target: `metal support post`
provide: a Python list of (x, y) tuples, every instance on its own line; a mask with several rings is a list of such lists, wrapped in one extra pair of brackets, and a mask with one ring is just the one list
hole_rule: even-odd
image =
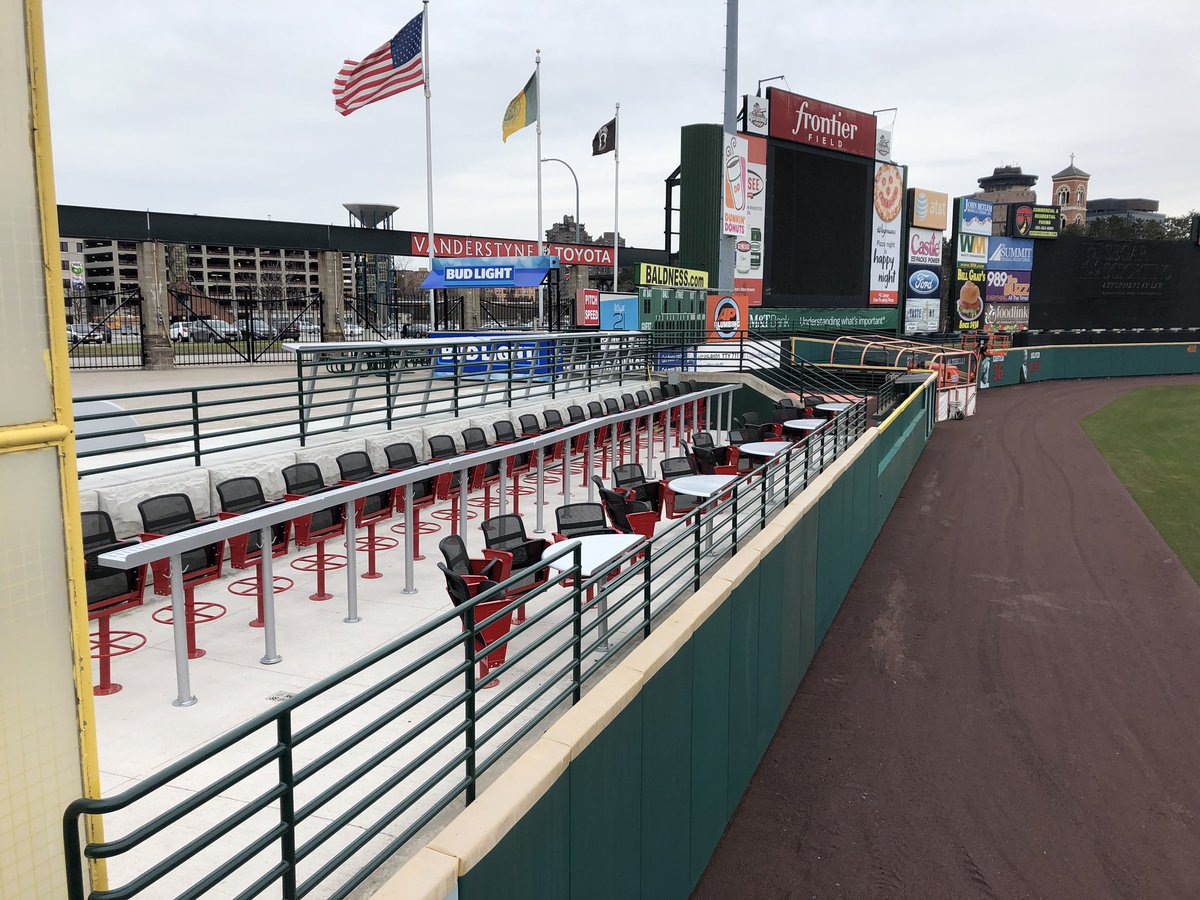
[(191, 693), (186, 618), (186, 597), (183, 581), (181, 555), (174, 555), (169, 558), (170, 572), (171, 599), (173, 639), (177, 686), (177, 697), (171, 704), (178, 707), (187, 707), (197, 703), (197, 698)]
[(259, 573), (262, 598), (264, 646), (266, 652), (259, 662), (264, 665), (272, 665), (281, 662), (281, 657), (278, 653), (277, 646), (273, 566), (273, 528), (268, 526), (261, 529), (259, 533), (260, 543), (260, 558)]
[(348, 501), (344, 508), (344, 528), (346, 541), (347, 573), (347, 615), (343, 622), (353, 624), (361, 621), (357, 608), (357, 578), (356, 537), (354, 501)]
[(404, 508), (404, 585), (401, 594), (412, 594), (417, 592), (414, 584), (414, 513), (411, 499), (414, 485), (406, 485), (402, 488), (405, 497)]
[(545, 494), (544, 487), (544, 447), (538, 447), (536, 461), (536, 489), (535, 504), (536, 512), (535, 519), (536, 523), (535, 534), (545, 534), (544, 519), (544, 498)]

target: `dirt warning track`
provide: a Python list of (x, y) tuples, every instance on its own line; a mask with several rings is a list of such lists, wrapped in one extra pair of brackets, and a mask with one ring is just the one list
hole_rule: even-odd
[(1078, 420), (1134, 387), (1198, 381), (1188, 376), (1046, 383), (984, 392), (975, 419), (939, 425), (862, 569), (693, 896), (700, 898), (1200, 898), (1200, 591), (1081, 430)]

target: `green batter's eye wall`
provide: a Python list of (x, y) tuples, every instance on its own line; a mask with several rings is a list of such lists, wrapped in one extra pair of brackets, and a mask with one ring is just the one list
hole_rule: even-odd
[(560, 900), (564, 898), (685, 898), (697, 882), (813, 657), (932, 431), (932, 391), (927, 381), (880, 428), (870, 430), (660, 626), (374, 895), (382, 900), (458, 897), (462, 900)]

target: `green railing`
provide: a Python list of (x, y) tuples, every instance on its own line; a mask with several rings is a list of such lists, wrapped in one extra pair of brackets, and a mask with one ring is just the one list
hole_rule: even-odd
[(515, 334), (511, 336), (288, 345), (296, 355), (295, 376), (247, 382), (74, 397), (80, 475), (98, 474), (175, 461), (200, 466), (214, 455), (277, 443), (304, 443), (315, 437), (357, 428), (392, 428), (415, 416), (458, 416), (468, 409), (506, 407), (543, 397), (549, 398), (645, 378), (650, 361), (648, 336), (637, 333)]
[[(833, 419), (822, 433), (722, 487), (718, 496), (585, 577), (577, 543), (552, 547), (540, 563), (507, 579), (463, 606), (442, 612), (357, 662), (227, 733), (145, 780), (109, 798), (75, 800), (64, 813), (63, 829), (70, 900), (133, 898), (167, 886), (174, 897), (197, 898), (216, 888), (243, 899), (271, 890), (288, 897), (346, 897), (410, 840), (459, 803), (471, 803), (484, 777), (503, 757), (565, 704), (577, 702), (585, 685), (631, 643), (650, 633), (656, 619), (687, 595), (847, 449), (867, 428), (866, 404), (860, 401)], [(504, 599), (506, 590), (557, 560), (561, 566), (544, 584), (483, 617), (479, 605)], [(113, 887), (88, 891), (83, 861), (107, 861)], [(528, 603), (532, 613), (504, 635), (484, 637), (489, 628)], [(83, 819), (100, 816), (106, 837), (93, 843), (82, 840)], [(503, 646), (509, 653), (504, 663), (478, 678), (477, 665)], [(190, 792), (184, 800), (171, 797), (178, 787)], [(370, 483), (340, 490), (372, 491)]]

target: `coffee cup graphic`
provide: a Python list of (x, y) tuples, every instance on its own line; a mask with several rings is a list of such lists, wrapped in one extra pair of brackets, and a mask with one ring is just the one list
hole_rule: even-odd
[(726, 161), (726, 206), (741, 211), (745, 206), (745, 179), (746, 163), (745, 158), (739, 155), (732, 155)]

